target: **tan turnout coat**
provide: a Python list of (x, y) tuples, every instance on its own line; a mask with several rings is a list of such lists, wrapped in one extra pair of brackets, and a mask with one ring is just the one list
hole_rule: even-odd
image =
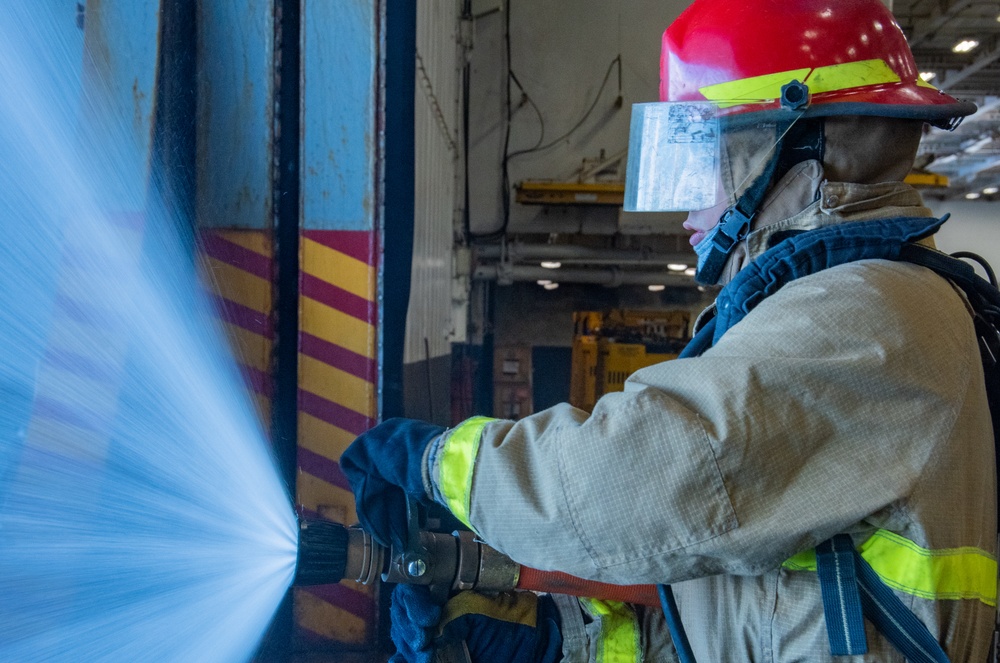
[[(993, 439), (977, 344), (966, 303), (951, 284), (924, 267), (884, 261), (861, 261), (798, 279), (764, 301), (701, 357), (667, 362), (641, 370), (630, 378), (625, 392), (603, 396), (591, 415), (564, 404), (515, 422), (498, 420), (485, 427), (473, 474), (469, 519), (485, 540), (525, 565), (618, 584), (671, 583), (696, 656), (701, 663), (831, 661), (816, 573), (783, 569), (782, 562), (840, 532), (851, 533), (858, 545), (878, 529), (894, 532), (929, 550), (975, 547), (995, 555), (996, 517)], [(824, 183), (818, 202), (768, 231), (897, 216), (930, 216), (913, 190), (901, 183), (868, 186)], [(934, 601), (899, 592), (899, 596), (944, 643), (952, 661), (984, 661), (994, 615), (992, 608), (974, 599)], [(566, 661), (593, 659), (594, 624), (589, 625), (562, 599)], [(674, 659), (660, 611), (638, 609), (646, 661)], [(867, 623), (870, 653), (862, 658), (836, 660), (902, 661), (902, 657)], [(765, 246), (763, 233), (744, 243), (745, 260), (752, 260)]]

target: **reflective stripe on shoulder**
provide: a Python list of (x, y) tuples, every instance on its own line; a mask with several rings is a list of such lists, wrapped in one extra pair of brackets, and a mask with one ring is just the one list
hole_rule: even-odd
[(812, 69), (806, 68), (747, 78), (704, 87), (699, 90), (707, 100), (719, 102), (722, 107), (751, 102), (771, 101), (781, 97), (781, 87), (794, 80), (805, 82), (811, 95), (875, 85), (900, 82), (900, 78), (883, 59), (868, 60), (825, 66)]
[(488, 423), (497, 420), (486, 417), (473, 417), (460, 424), (447, 434), (438, 456), (438, 489), (445, 500), (448, 508), (460, 521), (471, 528), (469, 520), (471, 489), (474, 466), (483, 430)]
[[(935, 550), (924, 549), (906, 538), (885, 530), (879, 530), (859, 547), (861, 555), (888, 586), (918, 597), (934, 600), (974, 599), (994, 608), (997, 604), (997, 560), (984, 550), (972, 547)], [(783, 564), (784, 568), (794, 571), (816, 571), (815, 550), (808, 550), (794, 556)]]
[(597, 649), (596, 663), (641, 663), (640, 629), (634, 611), (624, 603), (581, 598), (580, 602), (584, 609), (594, 618), (600, 620), (600, 631), (599, 640), (595, 645)]

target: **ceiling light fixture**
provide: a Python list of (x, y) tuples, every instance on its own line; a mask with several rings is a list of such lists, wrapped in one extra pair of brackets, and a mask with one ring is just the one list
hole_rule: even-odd
[(975, 200), (981, 197), (981, 194), (977, 192), (971, 192), (966, 194), (965, 198), (969, 200)]
[(955, 44), (952, 48), (953, 52), (958, 53), (968, 53), (978, 47), (980, 41), (969, 39), (965, 39)]
[(542, 286), (546, 286), (552, 283), (552, 281), (550, 280), (538, 280), (536, 285)]
[(648, 287), (649, 291), (654, 292), (660, 292), (664, 291), (666, 286), (664, 285), (649, 285)]
[(982, 193), (986, 195), (992, 195), (1000, 193), (1000, 187), (992, 186), (983, 189)]
[(919, 76), (924, 82), (928, 82), (936, 78), (937, 74), (932, 71), (927, 71), (923, 72), (920, 72)]
[(545, 290), (551, 291), (559, 288), (559, 284), (551, 282), (543, 286)]
[(685, 264), (681, 264), (668, 264), (667, 266), (668, 270), (676, 272), (683, 272), (689, 267)]
[(691, 276), (691, 277), (695, 276), (697, 271), (696, 268), (689, 268), (683, 273), (687, 276)]
[(540, 263), (540, 266), (546, 269), (557, 269), (561, 268), (562, 264), (557, 261), (545, 261)]

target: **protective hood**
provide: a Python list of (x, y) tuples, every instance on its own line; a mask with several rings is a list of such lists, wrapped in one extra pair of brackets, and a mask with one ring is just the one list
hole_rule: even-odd
[[(844, 116), (810, 121), (823, 123), (817, 127), (818, 150), (810, 158), (791, 165), (769, 190), (752, 224), (750, 233), (735, 246), (719, 279), (719, 284), (727, 284), (737, 272), (789, 232), (807, 230), (833, 224), (885, 217), (885, 208), (892, 208), (897, 216), (931, 216), (931, 212), (923, 205), (918, 191), (901, 182), (911, 170), (924, 124), (919, 121), (882, 118)], [(807, 149), (801, 145), (787, 149)], [(733, 167), (738, 170), (742, 167), (736, 162)]]

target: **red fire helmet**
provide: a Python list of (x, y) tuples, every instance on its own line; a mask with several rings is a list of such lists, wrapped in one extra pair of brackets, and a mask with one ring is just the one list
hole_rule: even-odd
[(809, 97), (804, 116), (865, 115), (919, 119), (948, 128), (976, 110), (975, 104), (960, 101), (922, 80), (902, 30), (881, 0), (695, 0), (664, 33), (661, 63), (660, 101), (712, 101), (739, 114), (739, 105), (771, 102), (774, 109), (781, 108), (782, 87), (795, 80), (808, 86)]

